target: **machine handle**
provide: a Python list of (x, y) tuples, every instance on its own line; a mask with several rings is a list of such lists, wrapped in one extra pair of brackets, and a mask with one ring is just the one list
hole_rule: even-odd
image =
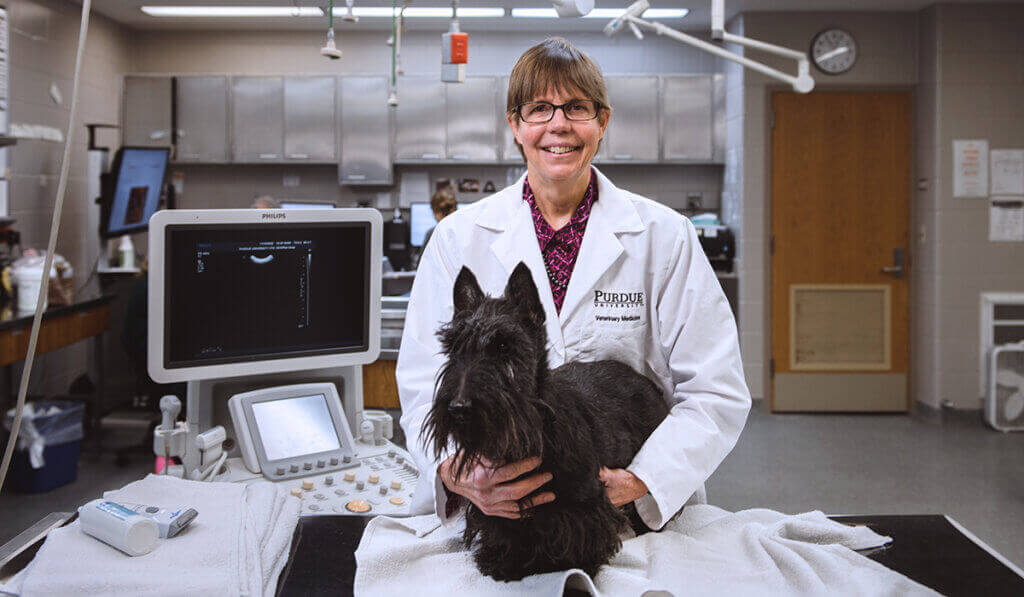
[(262, 153), (264, 154), (259, 154), (259, 159), (278, 159), (278, 154), (274, 153)]

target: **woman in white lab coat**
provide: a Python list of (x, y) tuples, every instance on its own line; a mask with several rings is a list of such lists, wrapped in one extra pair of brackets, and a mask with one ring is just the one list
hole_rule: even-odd
[(634, 502), (645, 525), (657, 530), (685, 504), (705, 501), (703, 484), (736, 443), (751, 404), (743, 374), (734, 317), (690, 221), (667, 207), (619, 188), (590, 165), (612, 114), (600, 70), (588, 57), (563, 39), (551, 38), (524, 52), (510, 75), (507, 119), (527, 164), (527, 174), (510, 187), (462, 209), (439, 222), (419, 264), (409, 304), (397, 369), (403, 428), (421, 474), (412, 513), (437, 512), (445, 521), (468, 499), (489, 515), (517, 518), (521, 511), (556, 498), (542, 488), (551, 475), (535, 471), (539, 458), (492, 468), (478, 467), (460, 479), (453, 476), (450, 457), (435, 461), (420, 438), (424, 420), (432, 404), (435, 380), (444, 360), (435, 331), (453, 315), (452, 285), (462, 266), (471, 268), (485, 293), (500, 296), (513, 269), (522, 260), (530, 268), (545, 309), (551, 367), (573, 360), (618, 359), (659, 383), (672, 410), (627, 468), (600, 472), (614, 505)]

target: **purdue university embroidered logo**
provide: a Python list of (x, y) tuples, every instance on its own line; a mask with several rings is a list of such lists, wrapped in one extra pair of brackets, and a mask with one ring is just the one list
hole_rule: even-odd
[(599, 290), (595, 290), (594, 307), (636, 307), (645, 305), (645, 296), (644, 292), (610, 292)]

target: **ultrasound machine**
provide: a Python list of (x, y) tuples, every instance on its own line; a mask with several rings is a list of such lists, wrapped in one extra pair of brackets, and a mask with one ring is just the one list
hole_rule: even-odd
[(394, 425), (388, 413), (363, 409), (361, 365), (376, 361), (380, 350), (382, 218), (374, 209), (336, 209), (328, 210), (174, 210), (157, 212), (150, 221), (150, 256), (148, 367), (151, 377), (161, 383), (187, 382), (187, 416), (184, 422), (175, 420), (182, 404), (172, 395), (162, 398), (163, 421), (154, 433), (155, 455), (181, 459), (181, 465), (165, 466), (164, 473), (195, 480), (246, 482), (262, 479), (283, 484), (302, 501), (301, 515), (407, 515), (420, 476), (409, 453), (390, 442)]

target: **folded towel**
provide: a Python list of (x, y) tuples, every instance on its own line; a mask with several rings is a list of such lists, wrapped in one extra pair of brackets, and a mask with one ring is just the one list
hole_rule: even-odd
[(189, 506), (198, 509), (199, 517), (174, 538), (159, 541), (156, 550), (144, 556), (130, 557), (82, 533), (77, 522), (51, 532), (31, 563), (18, 578), (22, 596), (82, 594), (172, 596), (191, 594), (216, 594), (220, 596), (256, 596), (273, 594), (278, 576), (286, 561), (293, 532), (299, 517), (300, 502), (280, 486), (262, 481), (247, 485), (227, 483), (203, 483), (150, 474), (144, 479), (103, 495), (105, 499), (167, 507)]
[(921, 595), (934, 596), (938, 593), (853, 551), (883, 545), (892, 540), (863, 527), (852, 527), (832, 521), (818, 511), (790, 516), (762, 508), (732, 513), (710, 505), (692, 505), (667, 524), (661, 532), (625, 539), (622, 550), (592, 579), (579, 569), (535, 575), (517, 582), (501, 583), (480, 574), (461, 544), (462, 524), (445, 527), (434, 524), (435, 514), (407, 519), (376, 518), (368, 524), (356, 553), (355, 595), (372, 595), (412, 593), (419, 595), (562, 595), (566, 588), (580, 589), (595, 595)]

